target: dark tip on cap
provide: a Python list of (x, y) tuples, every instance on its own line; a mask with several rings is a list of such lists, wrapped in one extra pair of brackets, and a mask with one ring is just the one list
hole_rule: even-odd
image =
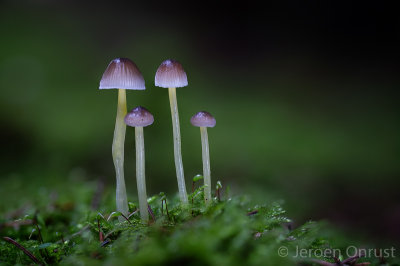
[(216, 125), (216, 121), (214, 117), (209, 113), (204, 111), (201, 111), (197, 113), (191, 118), (191, 123), (193, 126), (202, 127), (213, 127)]
[(181, 64), (177, 61), (172, 59), (168, 59), (161, 63), (161, 64), (157, 70), (155, 77), (155, 86), (166, 88), (171, 88), (184, 87), (188, 85), (187, 77), (185, 72)]
[(125, 117), (124, 120), (126, 124), (127, 125), (133, 127), (145, 127), (151, 125), (154, 121), (154, 117), (146, 108), (139, 106), (130, 111)]
[(145, 90), (145, 82), (143, 77), (140, 71), (134, 62), (129, 59), (125, 58), (116, 58), (110, 62), (101, 79), (99, 89), (114, 89), (141, 90)]

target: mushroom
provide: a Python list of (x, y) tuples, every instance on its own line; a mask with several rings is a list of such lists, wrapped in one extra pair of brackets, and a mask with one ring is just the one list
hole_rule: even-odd
[(181, 64), (177, 61), (169, 59), (161, 63), (161, 64), (157, 70), (155, 77), (155, 85), (159, 87), (168, 88), (169, 90), (169, 95), (172, 119), (175, 163), (178, 185), (180, 199), (183, 204), (188, 204), (188, 198), (186, 190), (183, 167), (181, 149), (181, 140), (180, 131), (179, 118), (176, 94), (176, 87), (184, 87), (188, 85), (187, 77), (185, 72)]
[(200, 128), (202, 147), (203, 172), (205, 188), (204, 191), (204, 195), (206, 204), (209, 204), (211, 201), (211, 179), (210, 168), (209, 149), (207, 127), (213, 127), (216, 125), (216, 121), (214, 117), (210, 113), (202, 111), (195, 114), (191, 119), (191, 124)]
[(114, 133), (114, 137), (112, 147), (112, 153), (116, 174), (116, 204), (117, 210), (126, 216), (129, 213), (126, 191), (124, 176), (124, 147), (126, 127), (124, 123), (124, 118), (127, 112), (126, 101), (126, 90), (145, 90), (145, 81), (140, 71), (134, 62), (126, 58), (116, 58), (110, 62), (101, 79), (99, 89), (118, 89), (118, 103), (116, 121)]
[(154, 117), (148, 110), (140, 106), (135, 108), (130, 112), (126, 115), (124, 120), (127, 126), (135, 127), (135, 134), (136, 156), (136, 176), (138, 193), (139, 203), (139, 208), (142, 221), (148, 221), (148, 213), (147, 198), (145, 178), (145, 159), (144, 140), (143, 127), (151, 125), (154, 121)]

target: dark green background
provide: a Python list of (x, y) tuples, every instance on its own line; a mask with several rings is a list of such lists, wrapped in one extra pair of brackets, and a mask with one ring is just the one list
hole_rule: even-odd
[[(146, 160), (148, 189), (150, 194), (162, 191), (173, 193), (177, 191), (174, 165), (171, 122), (167, 90), (153, 86), (155, 70), (164, 59), (173, 58), (181, 62), (188, 74), (189, 86), (177, 90), (181, 126), (183, 159), (188, 190), (191, 178), (202, 171), (200, 133), (189, 122), (191, 116), (202, 109), (211, 112), (217, 120), (217, 126), (209, 130), (210, 150), (213, 183), (219, 180), (236, 194), (247, 193), (262, 201), (285, 200), (289, 214), (297, 224), (309, 219), (329, 219), (335, 224), (379, 239), (399, 237), (400, 205), (398, 200), (400, 143), (398, 96), (399, 19), (390, 6), (370, 4), (308, 4), (293, 3), (257, 5), (253, 3), (234, 4), (230, 2), (191, 4), (176, 2), (138, 2), (18, 1), (0, 1), (0, 67), (1, 181), (0, 194), (23, 193), (27, 187), (40, 189), (41, 180), (54, 179), (67, 185), (69, 176), (82, 175), (91, 180), (104, 179), (109, 187), (114, 186), (114, 171), (111, 156), (111, 146), (116, 112), (117, 90), (98, 91), (98, 83), (110, 59), (127, 56), (138, 65), (146, 81), (146, 91), (128, 91), (128, 109), (142, 104), (154, 114), (155, 124), (145, 129)], [(135, 198), (134, 151), (134, 129), (128, 129), (126, 140), (126, 177), (130, 197)], [(14, 199), (11, 195), (4, 201), (12, 205)]]

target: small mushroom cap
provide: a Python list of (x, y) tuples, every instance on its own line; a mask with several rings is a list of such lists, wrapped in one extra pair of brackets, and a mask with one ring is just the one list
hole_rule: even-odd
[(140, 71), (134, 62), (129, 59), (125, 58), (116, 58), (110, 62), (101, 79), (99, 89), (114, 89), (141, 90), (145, 90), (145, 82), (143, 77)]
[(177, 61), (172, 59), (168, 59), (161, 63), (161, 64), (157, 70), (155, 77), (155, 86), (166, 88), (171, 88), (184, 87), (188, 85), (187, 76), (181, 64)]
[(202, 127), (213, 127), (216, 125), (216, 121), (214, 117), (209, 113), (204, 111), (201, 111), (197, 113), (191, 118), (191, 123), (193, 126)]
[(139, 106), (130, 111), (125, 117), (124, 120), (126, 124), (127, 125), (133, 127), (145, 127), (151, 125), (154, 121), (154, 117), (146, 108)]

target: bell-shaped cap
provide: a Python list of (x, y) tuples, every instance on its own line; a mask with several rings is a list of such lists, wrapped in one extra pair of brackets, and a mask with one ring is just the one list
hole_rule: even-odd
[(125, 58), (116, 58), (110, 62), (101, 79), (99, 89), (114, 89), (141, 90), (145, 90), (145, 82), (143, 77), (140, 71), (134, 62), (129, 59)]
[(200, 111), (193, 116), (190, 121), (193, 126), (202, 127), (213, 127), (216, 125), (216, 121), (214, 117), (209, 113), (204, 111)]
[(177, 61), (172, 59), (168, 59), (161, 63), (161, 64), (157, 70), (155, 77), (155, 86), (166, 88), (171, 88), (184, 87), (188, 85), (187, 77), (185, 72), (181, 64)]
[(124, 120), (126, 125), (133, 127), (145, 127), (151, 125), (154, 121), (154, 117), (146, 108), (139, 106), (130, 111), (125, 117)]

